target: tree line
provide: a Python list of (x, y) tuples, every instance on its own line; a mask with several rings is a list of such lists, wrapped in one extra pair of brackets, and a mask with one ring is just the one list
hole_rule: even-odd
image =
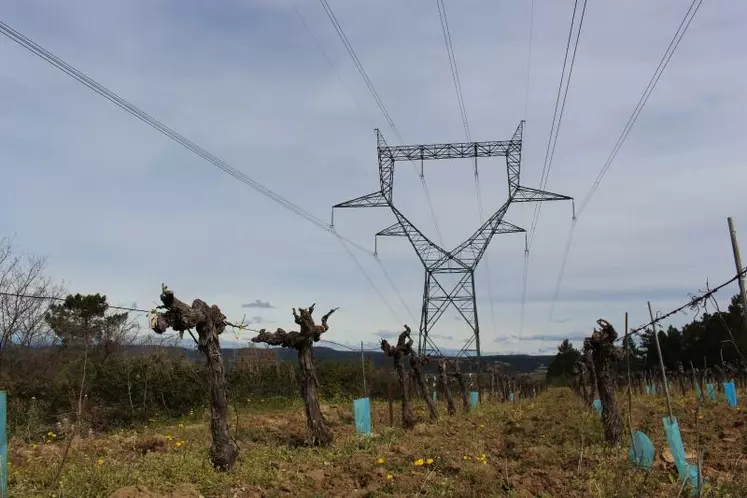
[[(670, 325), (664, 330), (658, 328), (657, 333), (665, 368), (670, 371), (688, 371), (692, 368), (704, 370), (711, 367), (722, 365), (745, 365), (744, 354), (747, 350), (747, 332), (744, 327), (744, 311), (739, 294), (733, 296), (727, 309), (721, 310), (717, 308), (712, 312), (704, 311), (680, 328)], [(627, 342), (631, 372), (649, 371), (658, 368), (659, 361), (652, 329), (648, 329), (642, 333), (628, 337)], [(574, 369), (583, 354), (566, 338), (558, 347), (558, 352), (548, 368), (547, 377), (549, 381), (565, 383), (575, 376)], [(622, 340), (618, 346), (624, 349)]]

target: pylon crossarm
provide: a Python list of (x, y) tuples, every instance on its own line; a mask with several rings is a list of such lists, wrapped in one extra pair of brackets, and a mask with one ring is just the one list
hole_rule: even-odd
[(406, 236), (407, 234), (399, 222), (398, 222), (382, 230), (375, 234), (376, 237), (383, 236)]
[(389, 207), (388, 203), (380, 191), (377, 191), (372, 193), (362, 196), (337, 204), (333, 206), (333, 209), (340, 208), (359, 208), (382, 207)]
[(483, 142), (471, 142), (440, 144), (420, 145), (409, 145), (395, 146), (379, 145), (379, 156), (390, 158), (396, 161), (411, 161), (449, 159), (478, 158), (505, 156), (512, 141), (485, 141)]
[(515, 191), (513, 199), (514, 202), (538, 202), (549, 201), (568, 200), (572, 200), (573, 198), (569, 196), (523, 186), (519, 186), (517, 190)]

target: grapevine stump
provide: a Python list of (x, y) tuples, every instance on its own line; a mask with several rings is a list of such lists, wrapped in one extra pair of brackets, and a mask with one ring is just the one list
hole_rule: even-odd
[(402, 401), (402, 421), (404, 429), (410, 429), (414, 428), (416, 421), (410, 406), (408, 392), (407, 379), (404, 364), (404, 356), (409, 355), (412, 351), (412, 347), (413, 341), (410, 336), (411, 329), (405, 324), (405, 330), (399, 334), (397, 345), (395, 346), (390, 345), (385, 339), (381, 339), (381, 350), (388, 356), (393, 358), (395, 369), (399, 378)]
[(307, 425), (311, 446), (329, 446), (332, 442), (334, 437), (332, 431), (327, 427), (318, 399), (319, 383), (316, 374), (313, 353), (313, 343), (319, 341), (323, 333), (329, 331), (328, 320), (337, 308), (331, 310), (321, 318), (321, 325), (316, 325), (312, 316), (316, 304), (312, 304), (308, 309), (299, 308), (298, 313), (294, 307), (292, 311), (295, 323), (300, 326), (300, 331), (287, 332), (280, 328), (271, 333), (262, 328), (256, 337), (252, 338), (252, 342), (284, 347), (296, 350), (298, 355), (300, 370), (301, 395), (304, 401), (307, 420)]
[(219, 336), (227, 326), (226, 318), (216, 305), (209, 306), (205, 301), (196, 298), (190, 306), (175, 297), (173, 291), (169, 290), (163, 283), (160, 298), (163, 304), (159, 309), (165, 309), (165, 312), (155, 314), (150, 317), (150, 324), (153, 331), (162, 335), (169, 327), (183, 335), (184, 331), (196, 330), (198, 334), (197, 349), (206, 355), (211, 412), (211, 427), (212, 442), (210, 453), (211, 462), (216, 469), (226, 471), (232, 468), (238, 455), (238, 447), (229, 434), (227, 417), (228, 413), (224, 367), (219, 340)]
[(617, 444), (622, 441), (622, 421), (616, 400), (612, 376), (612, 367), (621, 357), (621, 350), (613, 345), (618, 335), (612, 326), (606, 320), (600, 319), (596, 321), (600, 325), (600, 329), (595, 329), (591, 337), (584, 340), (584, 350), (590, 360), (593, 367), (593, 373), (596, 380), (596, 386), (602, 406), (602, 423), (604, 427), (605, 439), (610, 443)]

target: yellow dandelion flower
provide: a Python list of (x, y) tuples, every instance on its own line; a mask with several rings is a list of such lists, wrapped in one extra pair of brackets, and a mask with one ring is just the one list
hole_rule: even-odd
[(45, 443), (47, 444), (51, 443), (51, 440), (47, 439)]
[(181, 429), (182, 429), (186, 426), (182, 423), (181, 423), (177, 426)]
[(50, 437), (54, 436), (53, 435), (53, 432), (49, 431), (47, 435)]
[(391, 474), (387, 474), (386, 477), (387, 480), (389, 480), (393, 479), (393, 475)]
[(480, 424), (479, 427), (481, 428), (485, 428), (485, 424)]
[(173, 436), (170, 435), (166, 435), (165, 438), (170, 441), (173, 440)]
[(435, 461), (432, 458), (428, 458), (426, 461), (427, 466), (428, 465), (430, 465)]
[(381, 464), (385, 463), (385, 459), (383, 458), (378, 458), (376, 461), (377, 464)]
[(467, 455), (464, 455), (463, 458), (464, 460), (468, 460), (471, 458)]
[(424, 460), (421, 458), (418, 459), (414, 461), (414, 465), (419, 466), (425, 465), (424, 464)]
[(480, 456), (481, 459), (485, 459), (486, 458), (486, 454), (482, 453)]
[(484, 460), (482, 460), (482, 464), (486, 464), (488, 463)]
[(99, 465), (103, 465), (104, 464), (104, 460), (101, 458), (100, 457), (97, 461), (98, 466)]
[(177, 441), (175, 444), (176, 447), (180, 447), (184, 444), (183, 441)]

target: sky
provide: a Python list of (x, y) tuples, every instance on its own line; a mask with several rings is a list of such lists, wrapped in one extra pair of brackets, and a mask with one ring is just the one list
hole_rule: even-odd
[[(162, 281), (187, 303), (197, 298), (219, 305), (231, 321), (250, 320), (254, 327), (292, 327), (291, 307), (341, 308), (330, 320), (329, 340), (352, 346), (376, 347), (380, 338), (392, 338), (406, 323), (417, 331), (425, 272), (405, 238), (383, 238), (378, 245), (381, 266), (370, 254), (351, 247), (354, 261), (338, 239), (243, 184), (131, 116), (5, 37), (0, 36), (0, 236), (14, 236), (17, 249), (47, 258), (49, 274), (73, 292), (106, 294), (111, 304), (150, 308), (157, 304)], [(647, 300), (662, 313), (685, 302), (690, 294), (729, 279), (735, 273), (726, 218), (731, 215), (747, 248), (747, 199), (744, 195), (747, 116), (747, 2), (704, 2), (634, 128), (577, 224), (560, 291), (553, 299), (572, 216), (569, 202), (544, 203), (530, 254), (524, 324), (521, 328), (524, 235), (496, 235), (476, 275), (482, 352), (552, 354), (564, 337), (579, 345), (601, 316), (623, 331), (623, 313), (629, 312), (631, 326), (648, 322)], [(163, 1), (8, 0), (0, 8), (0, 19), (229, 164), (322, 220), (329, 220), (332, 205), (378, 189), (375, 129), (380, 128), (389, 145), (399, 145), (318, 1), (291, 0)], [(571, 0), (501, 1), (445, 1), (472, 140), (506, 140), (526, 118), (521, 184), (538, 188), (574, 4)], [(689, 0), (605, 2), (589, 1), (547, 189), (581, 199), (587, 194), (689, 6)], [(464, 141), (465, 137), (435, 1), (376, 1), (328, 1), (406, 144), (423, 144)], [(471, 160), (425, 163), (424, 175), (444, 245), (452, 248), (476, 230), (480, 222)], [(401, 162), (395, 172), (395, 205), (430, 237), (438, 238), (416, 167)], [(346, 238), (373, 251), (375, 233), (396, 221), (386, 209), (337, 210), (334, 227)], [(505, 159), (493, 158), (478, 162), (484, 214), (491, 214), (505, 201), (507, 190)], [(451, 309), (432, 330), (442, 349), (460, 348), (471, 332)], [(505, 219), (529, 230), (534, 206), (512, 204)], [(253, 333), (246, 331), (224, 337), (225, 346), (246, 346)], [(723, 306), (737, 290), (734, 284), (717, 295)], [(534, 7), (532, 44), (529, 35), (532, 3)], [(693, 318), (678, 314), (675, 326)]]

